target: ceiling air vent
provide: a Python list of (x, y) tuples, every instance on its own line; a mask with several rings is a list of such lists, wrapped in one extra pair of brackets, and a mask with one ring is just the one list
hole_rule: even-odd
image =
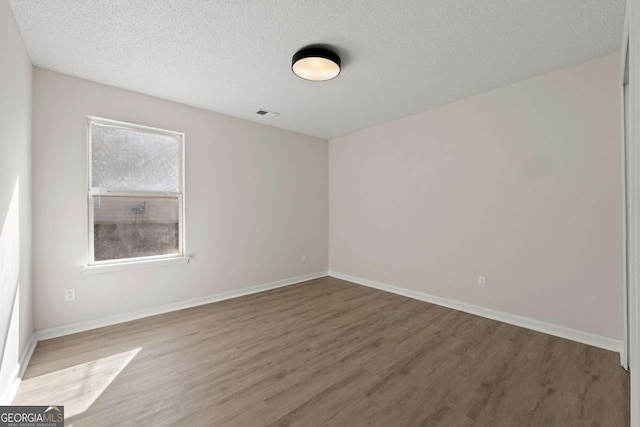
[(260, 110), (256, 111), (256, 114), (267, 117), (276, 118), (280, 115), (280, 113), (266, 110), (262, 109), (258, 109)]

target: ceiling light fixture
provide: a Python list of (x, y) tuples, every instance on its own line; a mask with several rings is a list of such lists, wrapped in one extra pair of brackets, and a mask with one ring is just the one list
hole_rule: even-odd
[(298, 76), (304, 79), (314, 81), (326, 81), (334, 78), (341, 72), (341, 60), (339, 56), (332, 51), (325, 48), (317, 47), (308, 47), (300, 50), (292, 57), (292, 71)]

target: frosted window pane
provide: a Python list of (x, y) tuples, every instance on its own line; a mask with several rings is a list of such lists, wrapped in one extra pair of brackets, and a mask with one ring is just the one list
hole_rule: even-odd
[(94, 218), (93, 230), (94, 236), (94, 259), (99, 261), (157, 255), (179, 254), (179, 199), (175, 197), (135, 197), (113, 196), (93, 196)]
[(93, 123), (91, 127), (92, 139), (92, 187), (126, 190), (163, 191), (179, 192), (181, 188), (181, 139), (178, 135), (159, 134), (137, 129), (129, 129)]

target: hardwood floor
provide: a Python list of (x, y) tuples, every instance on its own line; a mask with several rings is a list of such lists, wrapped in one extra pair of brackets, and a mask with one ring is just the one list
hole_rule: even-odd
[(619, 365), (619, 354), (331, 278), (323, 278), (280, 289), (157, 316), (39, 343), (13, 404), (65, 404), (66, 426), (123, 426), (130, 425), (177, 426), (317, 426), (601, 426), (612, 427), (629, 425), (629, 375)]

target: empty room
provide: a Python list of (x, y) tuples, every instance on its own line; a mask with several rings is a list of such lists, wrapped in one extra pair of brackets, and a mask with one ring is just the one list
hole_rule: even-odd
[(640, 0), (400, 0), (394, 1), (0, 0), (0, 427), (119, 426), (566, 426), (640, 427)]

